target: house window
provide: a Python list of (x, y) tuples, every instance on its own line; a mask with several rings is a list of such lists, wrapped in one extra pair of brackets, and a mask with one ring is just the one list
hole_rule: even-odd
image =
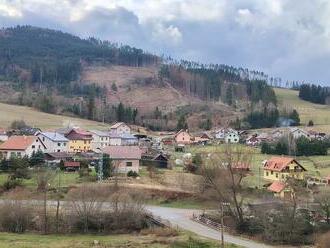
[(84, 144), (86, 144), (86, 141), (84, 141)]
[(276, 178), (278, 178), (278, 173), (276, 173)]
[(57, 143), (58, 146), (61, 146), (61, 143)]
[(126, 162), (126, 166), (128, 167), (132, 167), (132, 162)]
[(58, 152), (60, 152), (59, 148), (57, 151)]
[(63, 143), (63, 146), (66, 146), (66, 143)]
[(269, 176), (269, 172), (266, 172), (266, 176)]
[(35, 149), (35, 145), (32, 145), (32, 149)]
[(271, 175), (273, 175), (273, 171), (271, 171)]
[(21, 152), (17, 152), (17, 157), (21, 157)]
[(45, 137), (44, 138), (43, 136), (42, 141), (45, 141)]

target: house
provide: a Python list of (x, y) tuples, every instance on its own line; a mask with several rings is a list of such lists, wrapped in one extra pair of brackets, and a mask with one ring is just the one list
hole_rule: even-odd
[(147, 166), (151, 165), (158, 168), (168, 168), (169, 156), (162, 153), (157, 153), (157, 151), (153, 150), (150, 151), (152, 152), (148, 151), (148, 152), (143, 154), (142, 157), (141, 165)]
[(72, 152), (86, 152), (91, 150), (91, 143), (93, 139), (92, 134), (89, 132), (85, 131), (81, 129), (72, 129), (72, 130), (64, 136), (68, 139), (69, 139), (69, 151)]
[(68, 147), (69, 140), (61, 134), (54, 132), (41, 132), (36, 135), (42, 140), (42, 141), (46, 147), (45, 152), (51, 153), (58, 152), (67, 152), (69, 148)]
[(122, 146), (133, 145), (137, 145), (138, 143), (138, 139), (133, 135), (129, 133), (110, 133), (109, 136), (109, 145), (114, 146)]
[(116, 123), (110, 127), (110, 133), (113, 134), (129, 134), (131, 133), (131, 129), (128, 125), (123, 122), (118, 122)]
[(246, 145), (251, 146), (255, 146), (260, 145), (261, 141), (260, 140), (257, 136), (258, 135), (254, 135), (250, 136), (250, 137), (246, 139)]
[(41, 151), (43, 152), (46, 148), (46, 147), (40, 139), (39, 137), (33, 136), (12, 136), (6, 141), (0, 145), (0, 154), (1, 152), (3, 158), (8, 159), (12, 156), (22, 157), (26, 156), (30, 157), (33, 153), (34, 152)]
[(273, 192), (275, 197), (281, 198), (284, 199), (290, 199), (292, 196), (292, 190), (284, 183), (286, 182), (278, 181), (274, 181), (267, 189), (268, 191)]
[(93, 151), (96, 151), (110, 145), (110, 134), (107, 132), (95, 130), (91, 130), (90, 133), (92, 134), (92, 138), (93, 138), (91, 143), (91, 147)]
[(44, 154), (46, 162), (58, 163), (62, 160), (64, 161), (71, 160), (73, 156), (70, 153), (66, 152), (47, 152)]
[(298, 128), (291, 128), (289, 131), (290, 135), (291, 134), (294, 139), (298, 139), (299, 138), (304, 137), (308, 139), (310, 139), (310, 134), (306, 131), (302, 129)]
[(3, 142), (9, 139), (7, 138), (9, 137), (5, 129), (1, 129), (0, 127), (0, 142)]
[(76, 171), (80, 169), (80, 162), (74, 161), (65, 161), (64, 164), (64, 169), (67, 171)]
[(263, 167), (264, 171), (264, 178), (265, 180), (276, 181), (283, 181), (287, 178), (290, 177), (298, 179), (303, 180), (305, 175), (306, 169), (299, 163), (293, 158), (289, 157), (285, 157), (281, 156), (282, 157), (273, 157), (268, 160), (265, 162)]
[(215, 138), (226, 143), (238, 143), (240, 138), (239, 137), (238, 131), (235, 130), (231, 128), (224, 128), (217, 130), (215, 133)]
[(122, 173), (126, 173), (130, 171), (140, 172), (139, 171), (139, 166), (141, 158), (141, 151), (139, 147), (137, 146), (109, 146), (102, 149), (102, 152), (109, 155), (113, 162), (113, 166), (114, 166), (116, 172)]
[(179, 144), (191, 144), (193, 141), (193, 136), (189, 134), (188, 130), (184, 130), (182, 129), (177, 133), (175, 134), (174, 138), (176, 143)]
[(202, 133), (202, 134), (195, 136), (192, 141), (193, 141), (194, 144), (201, 144), (206, 145), (211, 139), (211, 137), (206, 133)]

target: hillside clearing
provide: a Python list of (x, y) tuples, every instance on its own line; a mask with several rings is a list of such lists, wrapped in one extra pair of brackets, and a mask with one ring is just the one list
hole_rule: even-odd
[(313, 121), (318, 130), (323, 131), (330, 131), (330, 106), (328, 105), (315, 104), (307, 101), (301, 100), (298, 96), (299, 92), (295, 90), (286, 89), (274, 88), (275, 93), (278, 100), (279, 106), (293, 108), (297, 110), (300, 116), (301, 121), (302, 125), (306, 125), (310, 119)]
[(11, 123), (15, 120), (24, 120), (28, 125), (41, 128), (42, 129), (51, 129), (66, 126), (71, 123), (72, 124), (80, 126), (84, 128), (90, 128), (105, 129), (106, 125), (102, 123), (78, 118), (64, 116), (45, 113), (34, 109), (29, 107), (13, 105), (5, 104), (0, 102), (0, 127), (6, 128), (10, 126)]

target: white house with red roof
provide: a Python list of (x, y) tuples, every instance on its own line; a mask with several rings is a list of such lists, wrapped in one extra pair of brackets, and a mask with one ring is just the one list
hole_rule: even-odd
[(188, 130), (181, 129), (180, 131), (175, 134), (174, 138), (177, 144), (189, 144), (193, 143), (194, 139), (194, 138), (188, 131)]
[(140, 148), (137, 146), (107, 146), (102, 149), (102, 152), (109, 155), (113, 162), (113, 165), (116, 171), (120, 173), (126, 173), (130, 171), (140, 172), (139, 171), (139, 169), (142, 152)]
[(8, 159), (12, 156), (22, 157), (26, 156), (30, 157), (33, 153), (34, 152), (40, 151), (44, 152), (46, 148), (46, 147), (40, 138), (36, 136), (12, 136), (6, 141), (0, 145), (0, 154), (1, 152), (3, 158)]

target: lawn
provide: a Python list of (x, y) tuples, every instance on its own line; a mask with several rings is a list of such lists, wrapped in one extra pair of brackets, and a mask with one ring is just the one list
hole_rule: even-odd
[[(177, 248), (200, 247), (208, 248), (215, 247), (219, 247), (216, 242), (196, 237), (194, 234), (194, 242), (190, 241), (188, 234), (179, 231), (179, 236), (171, 237), (162, 237), (154, 234), (144, 235), (133, 234), (129, 235), (103, 235), (105, 236), (97, 235), (48, 235), (26, 234), (20, 234), (0, 233), (0, 248), (40, 248), (38, 247), (47, 248), (88, 248), (92, 247), (97, 248), (120, 248), (127, 247), (142, 248), (146, 247), (151, 248)], [(226, 245), (226, 248), (233, 248), (238, 246), (230, 245)], [(99, 243), (95, 246), (94, 242)]]
[(59, 128), (69, 124), (73, 124), (89, 129), (105, 129), (106, 125), (102, 123), (78, 118), (64, 116), (45, 113), (39, 111), (29, 107), (13, 105), (5, 104), (0, 102), (0, 127), (5, 128), (9, 127), (11, 123), (15, 120), (23, 120), (29, 125), (41, 128), (42, 129), (50, 129)]
[(278, 101), (279, 106), (293, 108), (297, 110), (300, 116), (301, 122), (305, 126), (309, 120), (313, 120), (315, 126), (317, 126), (317, 129), (321, 131), (326, 131), (330, 132), (330, 105), (325, 105), (315, 104), (307, 101), (301, 100), (298, 96), (299, 92), (294, 90), (274, 88)]

